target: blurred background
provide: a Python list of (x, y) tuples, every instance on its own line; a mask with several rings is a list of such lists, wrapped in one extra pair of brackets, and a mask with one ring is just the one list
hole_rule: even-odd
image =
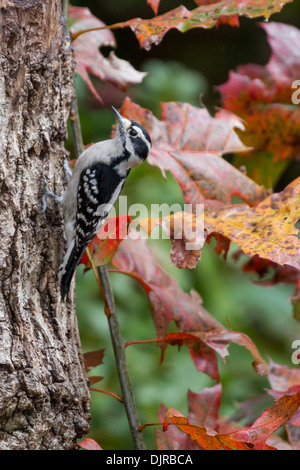
[[(197, 106), (202, 102), (211, 110), (221, 102), (215, 87), (227, 81), (229, 71), (244, 63), (266, 64), (271, 54), (264, 31), (257, 25), (258, 21), (241, 17), (239, 29), (225, 25), (213, 30), (195, 29), (183, 34), (175, 30), (168, 32), (160, 45), (154, 47), (148, 52), (141, 49), (133, 33), (128, 29), (114, 31), (118, 46), (116, 56), (129, 61), (137, 70), (149, 72), (142, 84), (133, 86), (125, 93), (92, 77), (92, 81), (104, 102), (103, 107), (97, 102), (80, 77), (76, 77), (81, 123), (85, 144), (109, 138), (114, 118), (110, 105), (120, 107), (126, 95), (140, 105), (147, 108), (160, 118), (160, 101), (185, 101)], [(223, 326), (248, 334), (265, 358), (291, 367), (292, 342), (300, 337), (300, 326), (293, 318), (289, 297), (293, 294), (293, 285), (279, 285), (269, 288), (258, 286), (253, 283), (257, 279), (254, 274), (244, 273), (240, 267), (247, 258), (241, 258), (237, 263), (231, 256), (238, 248), (232, 244), (227, 263), (214, 252), (214, 243), (205, 246), (201, 260), (194, 270), (178, 270), (169, 262), (170, 244), (168, 240), (150, 240), (149, 244), (164, 270), (174, 276), (185, 291), (196, 289), (202, 297), (204, 306)], [(158, 421), (157, 411), (163, 402), (167, 408), (173, 407), (187, 414), (187, 391), (199, 392), (204, 386), (213, 386), (215, 382), (196, 370), (185, 347), (177, 348), (168, 346), (164, 361), (160, 366), (160, 349), (154, 343), (127, 347), (127, 358), (141, 423)], [(95, 280), (91, 272), (84, 273), (81, 265), (77, 271), (77, 309), (83, 352), (105, 348), (104, 364), (93, 370), (93, 374), (104, 378), (96, 387), (120, 393), (107, 322), (103, 309), (103, 303)], [(242, 347), (231, 344), (226, 364), (219, 360), (221, 382), (223, 388), (221, 414), (230, 417), (236, 410), (239, 403), (260, 395), (256, 413), (260, 413), (266, 406), (272, 406), (273, 401), (263, 390), (269, 386), (266, 378), (259, 377), (251, 366), (252, 356)], [(124, 341), (144, 340), (156, 338), (147, 295), (136, 281), (122, 274), (112, 273), (111, 277)], [(104, 449), (132, 449), (132, 442), (123, 405), (110, 396), (92, 391), (92, 422), (90, 434)], [(169, 172), (165, 180), (159, 169), (146, 163), (133, 170), (121, 194), (128, 196), (128, 204), (143, 203), (150, 208), (151, 203), (183, 203), (181, 189)], [(144, 0), (114, 0), (104, 2), (100, 0), (72, 0), (71, 4), (90, 8), (93, 14), (108, 25), (136, 17), (151, 18), (154, 13)], [(285, 6), (280, 14), (273, 15), (271, 19), (300, 27), (300, 0)], [(280, 190), (300, 173), (299, 162), (290, 165), (274, 190)], [(160, 14), (183, 4), (191, 10), (196, 6), (193, 1), (161, 0)], [(154, 428), (145, 428), (144, 435), (148, 449), (156, 449)], [(72, 138), (70, 130), (67, 145), (73, 159)], [(111, 49), (105, 48), (100, 51), (107, 56)]]

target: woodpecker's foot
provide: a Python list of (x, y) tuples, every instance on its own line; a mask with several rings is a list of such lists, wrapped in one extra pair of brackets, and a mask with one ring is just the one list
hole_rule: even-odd
[(43, 178), (44, 184), (44, 194), (42, 198), (42, 209), (40, 212), (41, 214), (45, 212), (47, 208), (47, 204), (46, 201), (47, 197), (49, 197), (53, 199), (58, 203), (61, 204), (63, 201), (63, 197), (58, 196), (56, 195), (48, 189), (48, 184), (45, 178)]
[(67, 159), (65, 159), (64, 163), (65, 177), (67, 182), (68, 182), (72, 174), (72, 172), (69, 166), (69, 163)]

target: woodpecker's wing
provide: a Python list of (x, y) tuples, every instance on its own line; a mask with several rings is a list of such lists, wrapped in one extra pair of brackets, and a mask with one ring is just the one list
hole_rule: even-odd
[(87, 246), (99, 230), (118, 196), (125, 182), (125, 178), (121, 179), (117, 172), (109, 166), (105, 164), (98, 163), (93, 166), (82, 170), (80, 175), (77, 196), (76, 231), (75, 238), (68, 250), (62, 266), (61, 281), (61, 293), (63, 298), (68, 293), (73, 274), (83, 255)]

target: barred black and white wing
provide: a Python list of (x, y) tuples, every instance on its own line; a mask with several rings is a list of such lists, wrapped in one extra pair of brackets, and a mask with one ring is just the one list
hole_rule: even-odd
[(80, 175), (77, 194), (77, 210), (75, 224), (75, 236), (67, 250), (65, 258), (61, 268), (61, 294), (63, 298), (67, 295), (74, 272), (80, 261), (85, 251), (87, 246), (96, 234), (105, 220), (115, 201), (119, 195), (125, 182), (125, 178), (121, 179), (114, 169), (107, 165), (98, 163), (95, 166), (84, 169)]

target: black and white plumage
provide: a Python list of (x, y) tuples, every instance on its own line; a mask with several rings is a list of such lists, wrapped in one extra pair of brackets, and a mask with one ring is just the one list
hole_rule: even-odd
[(151, 140), (147, 131), (138, 123), (124, 118), (113, 107), (117, 120), (117, 128), (114, 138), (94, 144), (86, 149), (79, 157), (76, 163), (63, 198), (64, 221), (67, 246), (65, 257), (59, 271), (59, 278), (62, 298), (67, 295), (74, 272), (82, 257), (88, 245), (100, 228), (120, 193), (131, 168), (140, 164), (147, 158), (151, 147)]

